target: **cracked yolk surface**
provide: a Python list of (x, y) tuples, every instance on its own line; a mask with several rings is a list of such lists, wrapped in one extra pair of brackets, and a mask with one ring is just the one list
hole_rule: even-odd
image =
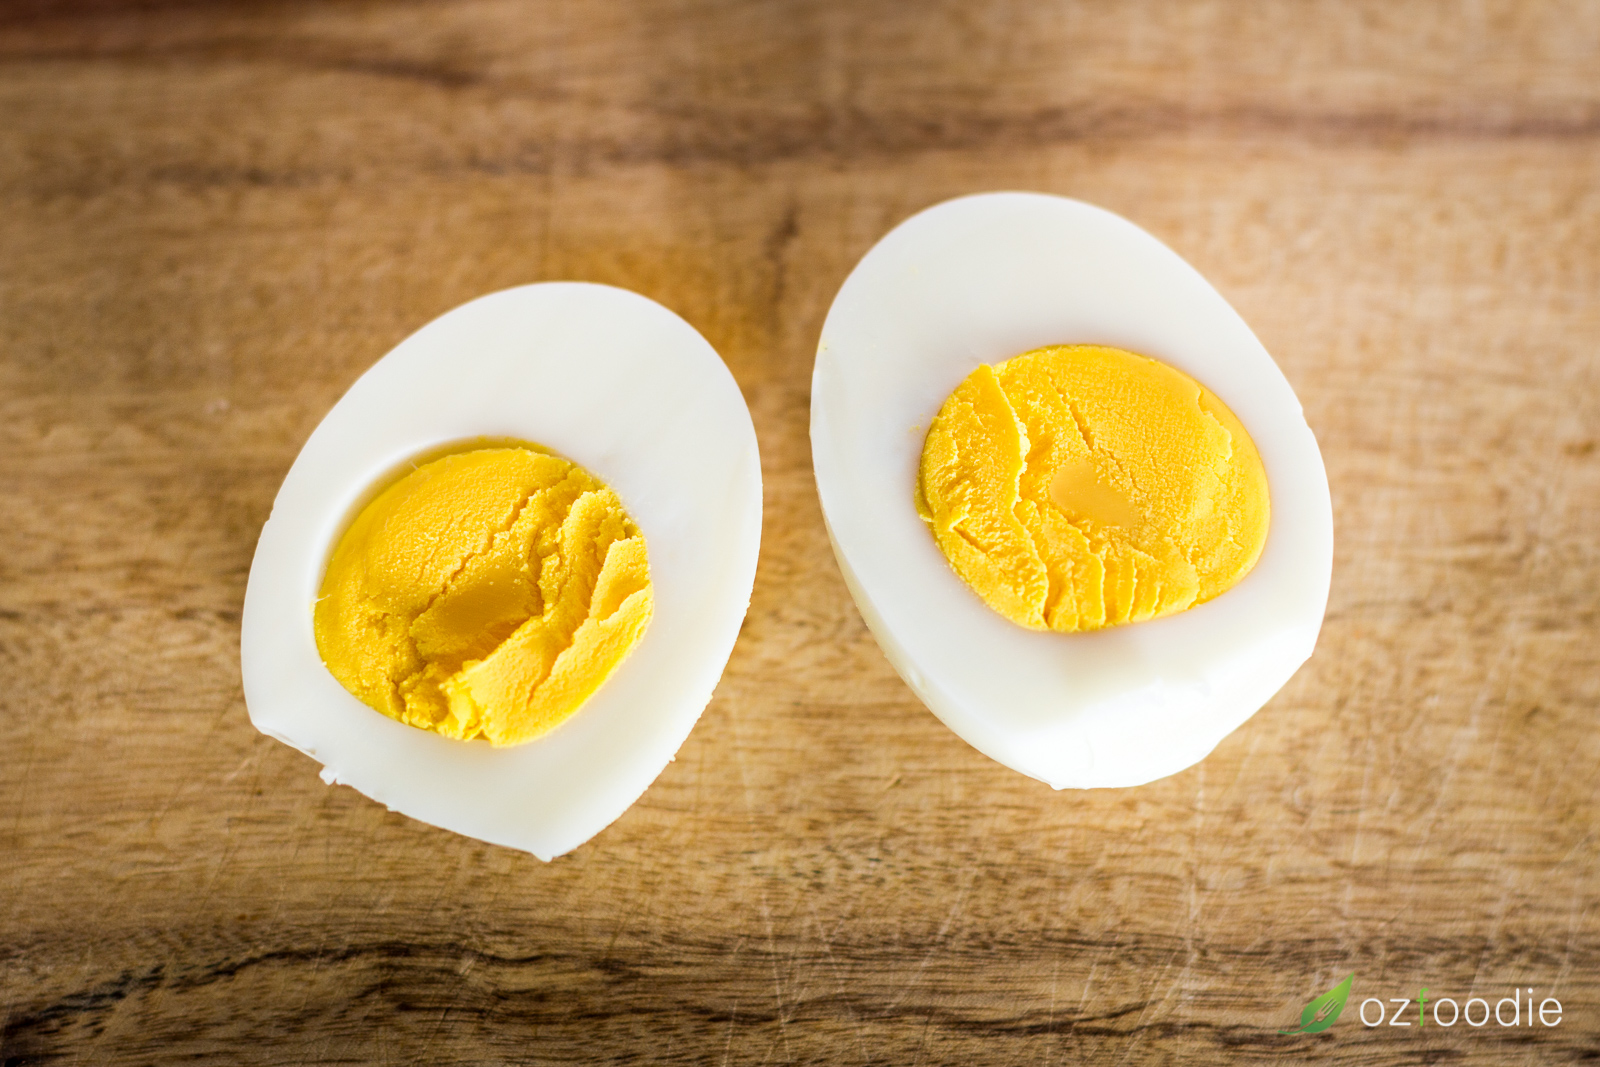
[(645, 541), (615, 494), (580, 466), (535, 448), (508, 447), (459, 452), (425, 463), (389, 486), (361, 511), (332, 553), (313, 615), (319, 653), (335, 678), (363, 702), (399, 721), (461, 740), (482, 738), (497, 746), (516, 745), (546, 733), (575, 712), (638, 643), (652, 614), (652, 595)]
[(1168, 615), (1216, 597), (1241, 580), (1257, 562), (1267, 534), (1270, 514), (1267, 480), (1259, 454), (1242, 425), (1218, 398), (1184, 373), (1153, 359), (1105, 346), (1071, 345), (1042, 348), (972, 372), (947, 399), (925, 437), (916, 496), (917, 508), (954, 570), (991, 608), (1022, 626), (1066, 632), (1091, 630)]

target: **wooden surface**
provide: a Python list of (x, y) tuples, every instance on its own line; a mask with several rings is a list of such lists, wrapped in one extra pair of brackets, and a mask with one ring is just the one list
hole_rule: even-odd
[[(561, 1064), (1578, 1063), (1600, 1058), (1600, 380), (1600, 5), (1582, 4), (923, 3), (639, 1), (212, 4), (12, 1), (0, 17), (0, 1064)], [(1317, 655), (1268, 706), (1195, 769), (1137, 790), (1056, 793), (980, 757), (921, 708), (868, 636), (830, 557), (809, 468), (807, 393), (814, 345), (831, 297), (859, 255), (908, 213), (952, 195), (1001, 187), (1057, 191), (1113, 208), (1158, 235), (1211, 279), (1254, 327), (1298, 391), (1329, 466), (1338, 535), (1332, 598)], [(237, 675), (240, 608), (255, 539), (296, 451), (341, 391), (396, 341), (462, 300), (509, 285), (562, 277), (626, 285), (678, 310), (720, 350), (751, 404), (766, 475), (765, 538), (750, 617), (713, 702), (676, 761), (620, 822), (554, 864), (431, 829), (318, 779), (314, 762), (250, 727)], [(1363, 1028), (1356, 1001), (1417, 995), (1559, 997), (1557, 1028)], [(1344, 1017), (1324, 1035), (1284, 1037), (1305, 1002), (1353, 971), (1356, 988)]]

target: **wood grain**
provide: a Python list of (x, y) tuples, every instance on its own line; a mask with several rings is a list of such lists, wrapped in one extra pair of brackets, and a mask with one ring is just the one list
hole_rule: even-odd
[[(1600, 454), (1600, 9), (1593, 4), (881, 3), (678, 0), (196, 3), (26, 0), (0, 8), (0, 915), (0, 1064), (454, 1064), (1579, 1063), (1600, 1059)], [(1101, 203), (1148, 228), (1207, 274), (1259, 333), (1299, 393), (1329, 466), (1338, 532), (1332, 602), (1316, 656), (1275, 699), (1198, 767), (1141, 789), (1060, 794), (987, 761), (942, 728), (899, 681), (863, 627), (833, 564), (811, 480), (807, 429), (810, 362), (827, 304), (860, 254), (907, 214), (949, 196), (992, 188), (1036, 188)], [(238, 684), (239, 609), (256, 536), (295, 453), (325, 411), (367, 365), (435, 314), (496, 287), (575, 277), (635, 288), (683, 314), (720, 350), (750, 403), (764, 457), (766, 532), (751, 612), (715, 699), (676, 761), (621, 821), (554, 864), (431, 829), (318, 780), (313, 762), (250, 728)], [(1417, 995), (1558, 997), (1565, 1013), (1556, 1028), (1363, 1028), (1355, 1000)], [(1301, 1005), (1354, 971), (1352, 1006), (1325, 1035), (1288, 1037)]]

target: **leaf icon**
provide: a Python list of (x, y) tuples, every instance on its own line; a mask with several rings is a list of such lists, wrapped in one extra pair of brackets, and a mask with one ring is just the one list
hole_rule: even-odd
[(1343, 1010), (1352, 987), (1354, 974), (1352, 973), (1328, 992), (1310, 1001), (1302, 1011), (1301, 1025), (1298, 1029), (1279, 1031), (1280, 1034), (1316, 1033), (1331, 1027)]

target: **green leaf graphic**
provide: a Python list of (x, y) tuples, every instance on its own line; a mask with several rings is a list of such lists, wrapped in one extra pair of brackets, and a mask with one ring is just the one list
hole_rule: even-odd
[(1295, 1034), (1320, 1032), (1332, 1026), (1342, 1012), (1350, 992), (1354, 976), (1353, 972), (1331, 990), (1309, 1002), (1302, 1011), (1301, 1025), (1298, 1029), (1279, 1031), (1280, 1034)]

